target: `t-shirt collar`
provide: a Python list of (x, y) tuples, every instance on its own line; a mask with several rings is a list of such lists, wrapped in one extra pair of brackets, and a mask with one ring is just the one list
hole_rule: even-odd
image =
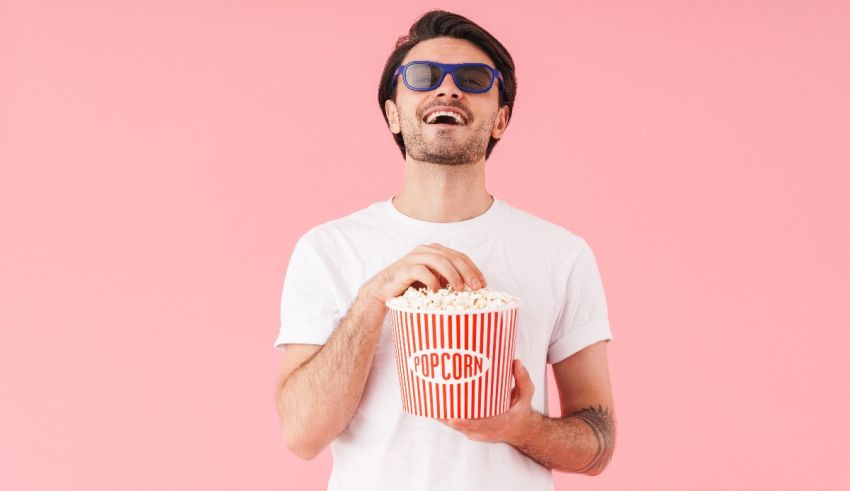
[(404, 214), (396, 208), (392, 201), (395, 196), (391, 196), (383, 202), (383, 208), (386, 214), (393, 220), (405, 226), (413, 231), (448, 233), (460, 233), (465, 234), (469, 233), (486, 232), (494, 224), (504, 205), (502, 200), (494, 196), (491, 206), (483, 213), (470, 219), (454, 222), (435, 222), (420, 220)]

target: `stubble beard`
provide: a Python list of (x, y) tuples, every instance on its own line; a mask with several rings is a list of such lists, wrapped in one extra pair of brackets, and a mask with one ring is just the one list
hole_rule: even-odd
[(423, 130), (426, 123), (408, 118), (401, 118), (401, 131), (407, 155), (411, 158), (421, 162), (427, 162), (439, 165), (448, 165), (452, 166), (473, 164), (480, 161), (484, 158), (492, 127), (468, 127), (456, 130), (446, 130), (446, 132), (465, 132), (470, 133), (463, 136), (444, 134), (435, 131), (433, 136), (426, 140)]

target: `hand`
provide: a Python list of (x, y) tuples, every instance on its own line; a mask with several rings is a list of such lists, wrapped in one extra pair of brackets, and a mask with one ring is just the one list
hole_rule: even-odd
[(402, 294), (411, 286), (424, 286), (431, 290), (436, 291), (450, 284), (457, 290), (463, 290), (466, 284), (476, 290), (487, 285), (483, 274), (467, 255), (437, 243), (418, 245), (407, 254), (385, 268), (370, 279), (361, 287), (361, 292), (381, 305), (388, 299)]
[(465, 434), (469, 439), (487, 442), (502, 442), (511, 444), (515, 446), (520, 445), (527, 433), (526, 429), (534, 411), (531, 406), (531, 401), (534, 390), (534, 386), (528, 372), (519, 359), (514, 359), (513, 366), (513, 373), (515, 385), (511, 393), (511, 406), (507, 412), (487, 418), (463, 419), (448, 419), (436, 418), (441, 422)]

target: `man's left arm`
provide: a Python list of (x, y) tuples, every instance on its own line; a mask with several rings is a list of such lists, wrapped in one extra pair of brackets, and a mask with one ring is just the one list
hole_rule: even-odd
[(534, 387), (527, 371), (518, 360), (514, 361), (515, 386), (512, 395), (511, 407), (507, 412), (490, 418), (440, 420), (449, 426), (463, 432), (472, 440), (509, 443), (545, 467), (562, 472), (580, 473), (595, 476), (603, 471), (612, 457), (616, 433), (613, 412), (613, 399), (608, 369), (606, 341), (599, 341), (552, 365), (558, 389), (562, 417), (551, 418), (532, 408), (531, 401)]

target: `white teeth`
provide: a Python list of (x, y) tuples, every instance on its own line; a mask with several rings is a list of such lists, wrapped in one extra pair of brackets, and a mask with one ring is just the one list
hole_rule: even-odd
[(457, 113), (450, 111), (436, 111), (426, 116), (425, 122), (430, 124), (434, 122), (438, 116), (449, 116), (455, 119), (456, 122), (461, 125), (465, 124), (464, 118)]

